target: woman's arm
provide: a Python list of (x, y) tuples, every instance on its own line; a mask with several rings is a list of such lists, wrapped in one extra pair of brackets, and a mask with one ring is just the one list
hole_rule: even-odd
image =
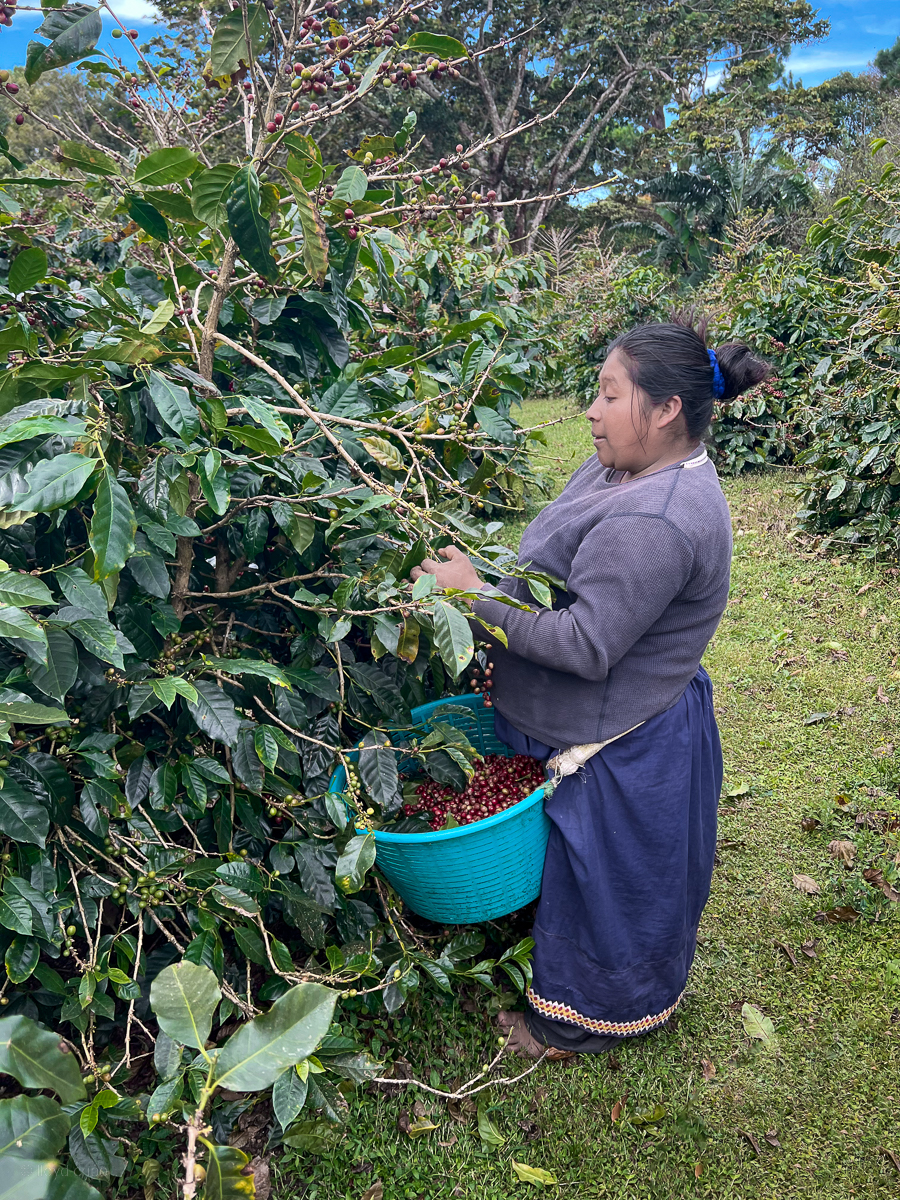
[(685, 534), (664, 518), (640, 513), (606, 518), (591, 530), (575, 557), (566, 587), (575, 601), (566, 609), (525, 612), (491, 599), (475, 600), (472, 612), (506, 632), (510, 651), (535, 663), (591, 680), (604, 680), (609, 671), (658, 619), (689, 580), (693, 566), (693, 549)]

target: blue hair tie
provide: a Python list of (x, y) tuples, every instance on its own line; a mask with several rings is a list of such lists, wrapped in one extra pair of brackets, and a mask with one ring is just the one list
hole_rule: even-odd
[(722, 398), (725, 393), (725, 381), (714, 349), (708, 349), (708, 357), (713, 370), (713, 395), (717, 398)]

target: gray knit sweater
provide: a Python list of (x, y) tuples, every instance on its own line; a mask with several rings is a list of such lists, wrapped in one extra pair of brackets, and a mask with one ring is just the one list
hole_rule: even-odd
[(518, 564), (566, 580), (566, 590), (557, 592), (552, 610), (537, 605), (524, 582), (507, 576), (499, 590), (531, 605), (533, 612), (524, 612), (491, 598), (475, 601), (474, 612), (507, 633), (508, 651), (495, 638), (490, 655), (494, 665), (492, 696), (497, 709), (519, 730), (556, 748), (611, 739), (674, 705), (692, 679), (725, 608), (729, 589), (732, 537), (729, 511), (714, 468), (702, 447), (683, 462), (628, 482), (593, 457), (577, 470), (562, 493), (525, 529), (520, 548)]

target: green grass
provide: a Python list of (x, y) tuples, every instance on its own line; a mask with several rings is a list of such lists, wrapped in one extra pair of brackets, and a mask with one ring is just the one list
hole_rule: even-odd
[[(687, 995), (672, 1026), (648, 1038), (626, 1042), (616, 1055), (543, 1068), (514, 1088), (491, 1092), (492, 1116), (507, 1141), (495, 1154), (484, 1154), (473, 1119), (454, 1120), (443, 1105), (411, 1092), (397, 1099), (358, 1090), (350, 1099), (350, 1122), (336, 1150), (319, 1158), (286, 1155), (275, 1160), (278, 1197), (358, 1198), (378, 1179), (385, 1199), (451, 1197), (497, 1200), (526, 1195), (531, 1185), (515, 1181), (510, 1159), (555, 1172), (563, 1196), (633, 1198), (720, 1197), (805, 1200), (897, 1197), (900, 1176), (883, 1149), (900, 1154), (900, 926), (893, 906), (860, 877), (863, 867), (900, 859), (900, 835), (856, 827), (855, 814), (898, 807), (893, 746), (900, 693), (897, 579), (868, 563), (817, 557), (790, 538), (791, 483), (782, 475), (750, 475), (726, 484), (737, 538), (730, 605), (705, 660), (714, 682), (726, 764), (726, 790), (738, 793), (722, 803), (718, 862)], [(400, 1019), (360, 1020), (360, 1032), (378, 1037), (388, 1057), (405, 1056), (419, 1079), (448, 1082), (473, 1075), (492, 1054), (496, 1034), (483, 992), (474, 1013), (430, 991), (415, 996)], [(550, 429), (548, 470), (557, 488), (592, 449), (580, 421)], [(746, 1038), (740, 1016), (745, 1001), (759, 1007), (773, 1020), (778, 1043), (771, 1047)], [(397, 1130), (397, 1119), (419, 1098), (438, 1129), (415, 1141)], [(852, 838), (860, 853), (854, 870), (835, 865), (827, 846), (835, 838)], [(853, 902), (868, 914), (853, 924), (820, 923), (816, 914)], [(820, 896), (802, 895), (791, 882), (797, 872), (814, 877), (823, 890)], [(640, 1126), (629, 1119), (660, 1104), (666, 1111), (658, 1125)], [(559, 414), (548, 404), (528, 404), (528, 424)], [(610, 1121), (614, 1104), (627, 1093), (619, 1122)], [(800, 821), (813, 815), (822, 825), (804, 833)], [(514, 545), (525, 522), (507, 527)], [(704, 1059), (715, 1067), (714, 1078), (704, 1079)], [(816, 938), (813, 959), (800, 948)]]

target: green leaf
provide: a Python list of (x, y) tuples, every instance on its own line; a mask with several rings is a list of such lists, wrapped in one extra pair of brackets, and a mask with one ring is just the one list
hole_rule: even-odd
[[(225, 198), (238, 168), (232, 164), (224, 163), (199, 172), (191, 178), (191, 201), (192, 211), (198, 220), (217, 228), (227, 224), (227, 214)], [(233, 11), (240, 13), (239, 9)]]
[(25, 701), (0, 702), (0, 719), (15, 724), (51, 724), (69, 725), (69, 718), (66, 712), (60, 709)]
[(92, 581), (85, 571), (78, 567), (56, 568), (54, 573), (57, 583), (71, 606), (88, 610), (98, 617), (106, 618), (108, 607), (101, 587)]
[(303, 170), (302, 165), (293, 158), (289, 158), (287, 168), (282, 168), (286, 176), (296, 204), (304, 238), (302, 250), (303, 263), (316, 286), (323, 287), (328, 267), (329, 244), (325, 224), (317, 208), (301, 182), (299, 177)]
[(30, 290), (42, 279), (47, 275), (48, 267), (47, 253), (35, 246), (21, 251), (13, 261), (9, 270), (7, 287), (15, 294), (20, 294)]
[(37, 940), (33, 938), (15, 937), (6, 951), (5, 960), (6, 971), (11, 983), (18, 984), (25, 982), (32, 974), (39, 961), (40, 949)]
[(360, 97), (370, 90), (374, 86), (380, 66), (391, 53), (391, 48), (389, 47), (380, 51), (374, 60), (369, 65), (366, 69), (361, 79), (358, 89), (358, 94)]
[(550, 1172), (541, 1168), (534, 1168), (522, 1163), (512, 1160), (511, 1164), (516, 1176), (520, 1181), (534, 1184), (540, 1187), (548, 1184), (553, 1185), (558, 1183), (556, 1177)]
[(0, 1185), (0, 1200), (44, 1200), (52, 1180), (51, 1169), (55, 1164), (51, 1162), (34, 1161), (8, 1155), (4, 1161)]
[(157, 1036), (154, 1048), (154, 1066), (161, 1079), (166, 1081), (175, 1077), (180, 1070), (182, 1055), (182, 1046), (162, 1031)]
[(249, 1158), (244, 1152), (234, 1147), (214, 1145), (201, 1136), (200, 1140), (207, 1149), (208, 1155), (206, 1166), (207, 1174), (200, 1200), (253, 1200), (255, 1189), (252, 1171), (249, 1171)]
[(240, 720), (231, 701), (219, 687), (209, 682), (198, 680), (194, 685), (198, 693), (197, 701), (186, 701), (189, 712), (200, 730), (214, 740), (222, 742), (232, 748), (236, 743), (240, 727)]
[(34, 415), (14, 422), (0, 432), (0, 446), (9, 444), (48, 434), (59, 434), (72, 438), (84, 435), (87, 427), (82, 421), (51, 416)]
[(466, 618), (454, 606), (437, 599), (434, 606), (434, 624), (435, 642), (441, 658), (455, 680), (472, 659), (474, 652), (474, 643), (472, 633)]
[(11, 1099), (0, 1100), (0, 1160), (9, 1155), (34, 1160), (46, 1160), (54, 1157), (64, 1145), (69, 1131), (70, 1119), (55, 1100), (44, 1096), (19, 1095)]
[(296, 1067), (292, 1066), (280, 1075), (273, 1086), (272, 1100), (275, 1116), (284, 1130), (296, 1119), (302, 1110), (306, 1100), (308, 1087), (308, 1074), (300, 1075)]
[(169, 227), (165, 219), (155, 206), (142, 198), (134, 194), (127, 194), (126, 199), (126, 209), (131, 219), (154, 238), (162, 242), (168, 243), (170, 239)]
[(55, 604), (50, 591), (41, 579), (29, 574), (9, 571), (0, 573), (0, 604), (21, 608), (32, 606), (46, 606)]
[(396, 446), (387, 439), (377, 436), (359, 438), (360, 443), (365, 447), (371, 456), (379, 465), (396, 472), (406, 471), (406, 465), (402, 456)]
[(473, 409), (474, 416), (481, 425), (483, 431), (491, 438), (503, 445), (511, 445), (515, 443), (515, 428), (512, 424), (489, 407), (476, 405)]
[(150, 989), (150, 1005), (162, 1030), (174, 1041), (202, 1051), (210, 1036), (213, 1017), (222, 995), (214, 972), (205, 967), (186, 961), (165, 967), (154, 979)]
[(338, 182), (335, 187), (333, 198), (335, 202), (347, 203), (351, 204), (364, 198), (368, 187), (368, 179), (365, 172), (359, 166), (351, 165), (344, 169)]
[[(235, 74), (242, 62), (249, 66), (250, 58), (246, 40), (243, 14), (240, 7), (227, 13), (220, 18), (213, 33), (210, 56), (211, 73), (214, 78)], [(260, 4), (252, 4), (247, 7), (247, 26), (250, 37), (250, 48), (255, 55), (261, 48), (269, 29), (264, 6)]]
[(66, 631), (75, 636), (90, 653), (120, 669), (124, 668), (123, 650), (119, 645), (115, 628), (106, 617), (95, 617), (87, 610), (64, 607), (50, 620), (65, 624)]
[(135, 181), (141, 183), (146, 187), (158, 187), (178, 182), (191, 175), (200, 163), (195, 153), (184, 147), (171, 147), (155, 151), (143, 158), (135, 167), (134, 176)]
[(198, 461), (197, 469), (203, 495), (207, 503), (217, 515), (222, 515), (227, 511), (230, 501), (230, 488), (227, 474), (222, 467), (221, 453), (217, 450), (209, 450), (203, 458)]
[[(238, 658), (232, 659), (204, 656), (203, 662), (204, 666), (228, 674), (239, 676), (246, 674), (266, 679), (277, 686), (290, 689), (291, 685), (285, 670), (275, 664), (259, 660)], [(330, 692), (328, 698), (332, 698)]]
[(49, 46), (36, 42), (29, 42), (26, 59), (25, 79), (28, 84), (34, 84), (43, 73), (71, 64), (95, 48), (102, 32), (102, 22), (99, 9), (83, 5), (68, 5), (61, 10), (50, 12), (36, 32), (40, 36), (51, 39)]
[(237, 171), (226, 195), (226, 206), (229, 230), (237, 245), (241, 255), (249, 266), (270, 282), (275, 282), (278, 277), (278, 267), (271, 251), (271, 235), (268, 219), (262, 216), (260, 208), (260, 186), (258, 177), (252, 165), (247, 165)]
[(141, 328), (141, 333), (151, 335), (156, 334), (166, 327), (174, 314), (175, 310), (174, 302), (165, 298), (156, 308), (147, 322)]
[(28, 475), (28, 489), (15, 494), (9, 507), (30, 512), (49, 512), (68, 504), (79, 495), (87, 482), (100, 466), (99, 460), (75, 453), (66, 453), (39, 462)]
[(389, 740), (381, 730), (373, 730), (366, 734), (359, 751), (358, 763), (360, 776), (368, 794), (383, 809), (389, 811), (397, 805), (400, 793), (396, 752), (386, 744)]
[(35, 799), (35, 797), (7, 775), (0, 790), (0, 832), (17, 842), (44, 847), (49, 828), (49, 815), (47, 809)]
[(42, 1028), (25, 1016), (18, 1015), (0, 1019), (0, 1073), (11, 1075), (23, 1088), (48, 1089), (56, 1092), (64, 1105), (74, 1104), (86, 1096), (85, 1088), (76, 1056), (60, 1036)]
[(123, 487), (117, 481), (113, 471), (107, 464), (101, 474), (94, 501), (94, 510), (90, 525), (89, 540), (94, 556), (94, 581), (101, 581), (119, 572), (133, 552), (135, 544), (136, 520), (131, 503)]
[(349, 894), (359, 891), (364, 886), (366, 873), (375, 862), (376, 848), (374, 834), (357, 835), (349, 839), (335, 866), (335, 879), (342, 892)]
[(277, 501), (272, 504), (271, 511), (276, 522), (286, 535), (297, 553), (302, 554), (311, 544), (315, 535), (315, 522), (309, 517), (300, 514), (293, 509), (286, 502)]
[(31, 619), (29, 615), (23, 610), (7, 606), (0, 606), (0, 637), (15, 638), (22, 639), (41, 647), (40, 660), (45, 663), (47, 655), (47, 639), (45, 631)]
[(260, 760), (268, 770), (273, 771), (277, 763), (279, 749), (279, 745), (272, 730), (265, 726), (261, 726), (254, 730), (253, 737), (255, 750)]
[(741, 1012), (742, 1023), (746, 1034), (750, 1037), (761, 1041), (765, 1044), (771, 1044), (777, 1037), (772, 1020), (757, 1007), (748, 1003), (744, 1003)]
[(280, 443), (291, 439), (291, 432), (289, 427), (273, 406), (255, 397), (246, 396), (241, 398), (241, 402), (251, 417), (270, 433), (275, 440)]
[(217, 1058), (216, 1081), (219, 1086), (238, 1091), (258, 1091), (271, 1085), (285, 1069), (308, 1057), (317, 1047), (329, 1029), (338, 993), (319, 984), (305, 983), (295, 986), (277, 1000), (269, 1012), (242, 1026), (227, 1042)]
[(53, 1174), (49, 1189), (46, 1194), (45, 1200), (102, 1200), (101, 1193), (72, 1171), (63, 1167), (57, 1167)]
[(506, 1140), (489, 1116), (487, 1103), (483, 1100), (478, 1104), (477, 1115), (478, 1133), (483, 1145), (491, 1152), (505, 1144)]
[(452, 37), (423, 31), (414, 33), (407, 39), (406, 48), (417, 51), (423, 54), (436, 56), (441, 59), (468, 58), (469, 54), (464, 44)]
[(151, 398), (163, 419), (187, 445), (199, 435), (201, 426), (198, 411), (187, 388), (178, 385), (156, 371), (147, 371), (147, 377)]
[(64, 164), (79, 169), (85, 173), (106, 176), (119, 174), (119, 169), (114, 160), (101, 151), (77, 141), (61, 141), (60, 146), (61, 159)]

